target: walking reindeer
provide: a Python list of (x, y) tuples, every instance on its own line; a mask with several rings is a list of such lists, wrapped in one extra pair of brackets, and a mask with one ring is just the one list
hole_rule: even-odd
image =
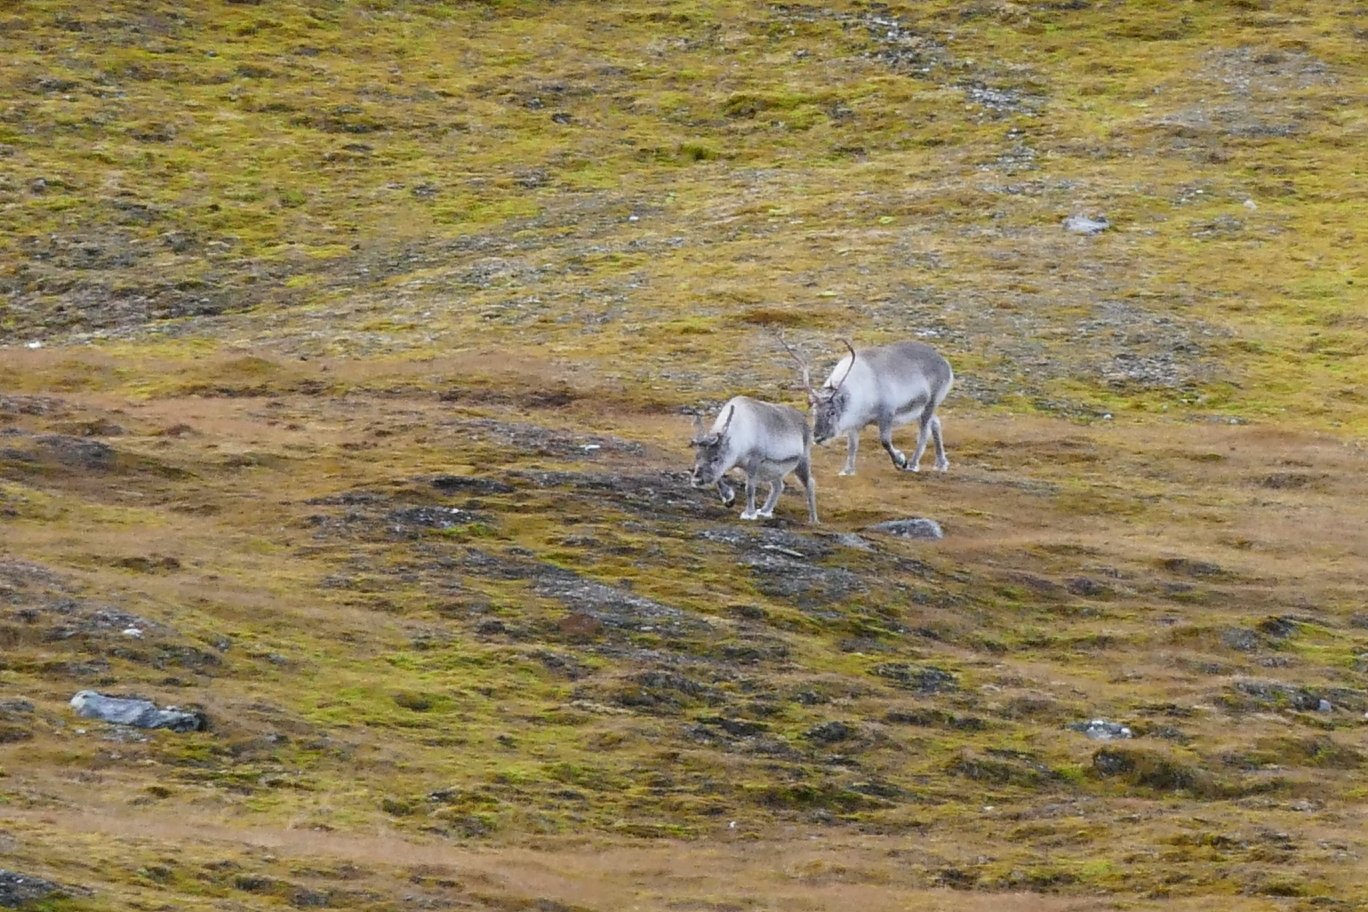
[[(716, 485), (724, 504), (729, 506), (735, 499), (735, 493), (723, 476), (734, 467), (740, 467), (745, 473), (746, 507), (739, 517), (743, 519), (769, 518), (784, 488), (784, 477), (793, 472), (805, 487), (810, 523), (818, 523), (815, 486), (810, 461), (813, 436), (805, 415), (795, 408), (763, 402), (744, 396), (736, 396), (727, 402), (708, 433), (704, 434), (702, 416), (696, 416), (696, 434), (691, 444), (697, 451), (691, 482), (696, 489)], [(771, 487), (762, 509), (756, 510), (756, 485), (763, 480)]]
[[(844, 433), (848, 440), (847, 460), (839, 475), (854, 475), (861, 430), (869, 424), (878, 424), (880, 441), (896, 468), (917, 472), (930, 435), (936, 445), (936, 469), (943, 472), (950, 467), (943, 444), (940, 421), (934, 411), (950, 391), (954, 378), (949, 362), (929, 345), (912, 340), (856, 351), (848, 340), (842, 340), (851, 353), (839, 361), (820, 390), (811, 388), (809, 363), (780, 338), (781, 344), (799, 364), (814, 420), (814, 440), (820, 445)], [(915, 420), (920, 423), (916, 448), (910, 461), (892, 444), (892, 429)]]

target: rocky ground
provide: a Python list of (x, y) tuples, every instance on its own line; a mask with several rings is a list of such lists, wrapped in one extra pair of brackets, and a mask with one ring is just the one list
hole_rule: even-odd
[[(655, 4), (115, 4), (98, 10), (53, 0), (1, 13), (0, 355), (0, 906), (24, 908), (849, 909), (1351, 908), (1368, 900), (1361, 805), (1368, 708), (1362, 281), (1358, 250), (1366, 11), (1342, 4), (1189, 3)], [(858, 476), (838, 478), (843, 446), (817, 452), (821, 526), (809, 527), (797, 492), (756, 525), (688, 485), (690, 418), (738, 393), (799, 401), (778, 333), (826, 368), (848, 334), (860, 344), (919, 337), (946, 352), (959, 378), (943, 410), (951, 472), (900, 475), (867, 433)], [(104, 722), (76, 712), (82, 690), (186, 712), (179, 731)]]

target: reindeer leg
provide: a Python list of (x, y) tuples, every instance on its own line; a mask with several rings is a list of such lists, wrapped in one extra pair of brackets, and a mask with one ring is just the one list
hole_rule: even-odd
[(942, 436), (940, 418), (933, 416), (931, 420), (930, 427), (936, 450), (936, 470), (943, 472), (947, 471), (949, 467), (949, 463), (944, 446)]
[(929, 433), (930, 423), (924, 417), (919, 423), (918, 437), (913, 456), (906, 466), (906, 471), (919, 472), (920, 462), (925, 450), (929, 437)]
[(751, 472), (747, 470), (745, 483), (746, 493), (746, 509), (740, 514), (740, 518), (744, 520), (755, 520), (758, 515), (755, 504), (756, 496), (756, 476)]
[(809, 460), (805, 458), (795, 469), (795, 473), (804, 486), (808, 504), (810, 524), (818, 524), (816, 505), (816, 490)]
[(935, 403), (933, 402), (927, 405), (919, 420), (919, 430), (916, 448), (908, 470), (915, 472), (919, 470), (919, 465), (928, 441), (931, 437), (935, 438), (938, 456), (936, 466), (938, 470), (944, 471), (949, 466), (944, 454), (943, 443), (940, 438), (940, 426), (939, 419), (934, 415)]
[[(893, 445), (891, 436), (893, 427), (891, 416), (890, 418), (880, 420), (879, 424), (880, 442), (888, 453), (895, 467), (900, 470), (908, 467), (907, 457)], [(915, 471), (915, 458), (912, 470)], [(921, 454), (919, 448), (917, 456)]]
[(719, 478), (716, 486), (723, 505), (729, 507), (735, 500), (735, 490), (723, 479)]
[(764, 504), (759, 513), (759, 516), (765, 518), (772, 518), (774, 508), (785, 486), (782, 478), (777, 478), (770, 483), (770, 492)]
[(847, 459), (844, 467), (838, 474), (842, 476), (850, 476), (856, 473), (855, 467), (857, 454), (859, 446), (859, 430), (853, 430), (848, 433), (848, 448)]

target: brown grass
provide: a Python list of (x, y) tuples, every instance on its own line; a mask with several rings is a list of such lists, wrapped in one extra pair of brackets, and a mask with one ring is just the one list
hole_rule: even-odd
[(919, 850), (878, 841), (814, 834), (802, 842), (789, 838), (736, 841), (719, 832), (719, 842), (634, 844), (594, 841), (589, 845), (561, 844), (550, 850), (510, 847), (464, 849), (414, 842), (395, 832), (356, 836), (288, 829), (246, 828), (212, 819), (174, 821), (113, 808), (101, 812), (89, 807), (81, 813), (19, 812), (14, 822), (85, 837), (117, 837), (164, 852), (175, 846), (193, 856), (220, 851), (270, 852), (270, 860), (328, 866), (349, 863), (370, 870), (386, 868), (419, 872), (425, 877), (444, 877), (475, 885), (469, 892), (500, 901), (554, 902), (599, 910), (662, 910), (758, 906), (830, 912), (859, 908), (881, 912), (913, 908), (952, 912), (987, 912), (990, 908), (1018, 912), (1085, 912), (1113, 908), (1110, 901), (998, 892), (990, 898), (943, 890), (920, 890), (906, 883), (896, 857)]

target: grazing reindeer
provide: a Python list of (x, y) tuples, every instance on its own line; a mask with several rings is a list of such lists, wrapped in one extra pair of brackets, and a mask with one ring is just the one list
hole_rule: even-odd
[[(746, 476), (746, 510), (739, 515), (744, 519), (769, 518), (784, 488), (783, 477), (793, 472), (805, 487), (810, 523), (818, 523), (815, 486), (810, 465), (810, 454), (813, 438), (805, 415), (794, 408), (762, 402), (745, 396), (736, 396), (728, 402), (708, 433), (704, 435), (701, 415), (696, 417), (696, 437), (691, 443), (697, 451), (691, 482), (695, 489), (715, 485), (725, 505), (731, 505), (736, 494), (722, 477), (734, 467), (742, 467)], [(762, 508), (756, 509), (756, 487), (759, 480), (770, 484), (770, 492)]]
[[(949, 466), (941, 436), (941, 423), (934, 411), (951, 389), (954, 378), (949, 362), (931, 347), (921, 342), (905, 341), (857, 352), (849, 342), (843, 339), (851, 355), (840, 360), (823, 386), (816, 391), (811, 387), (808, 363), (780, 339), (786, 350), (799, 363), (814, 419), (814, 440), (820, 445), (844, 433), (848, 439), (848, 456), (840, 475), (854, 475), (860, 431), (869, 424), (878, 424), (881, 442), (896, 468), (917, 472), (930, 434), (936, 449), (936, 470), (945, 471)], [(917, 444), (911, 461), (891, 443), (892, 429), (915, 420), (920, 423)]]

